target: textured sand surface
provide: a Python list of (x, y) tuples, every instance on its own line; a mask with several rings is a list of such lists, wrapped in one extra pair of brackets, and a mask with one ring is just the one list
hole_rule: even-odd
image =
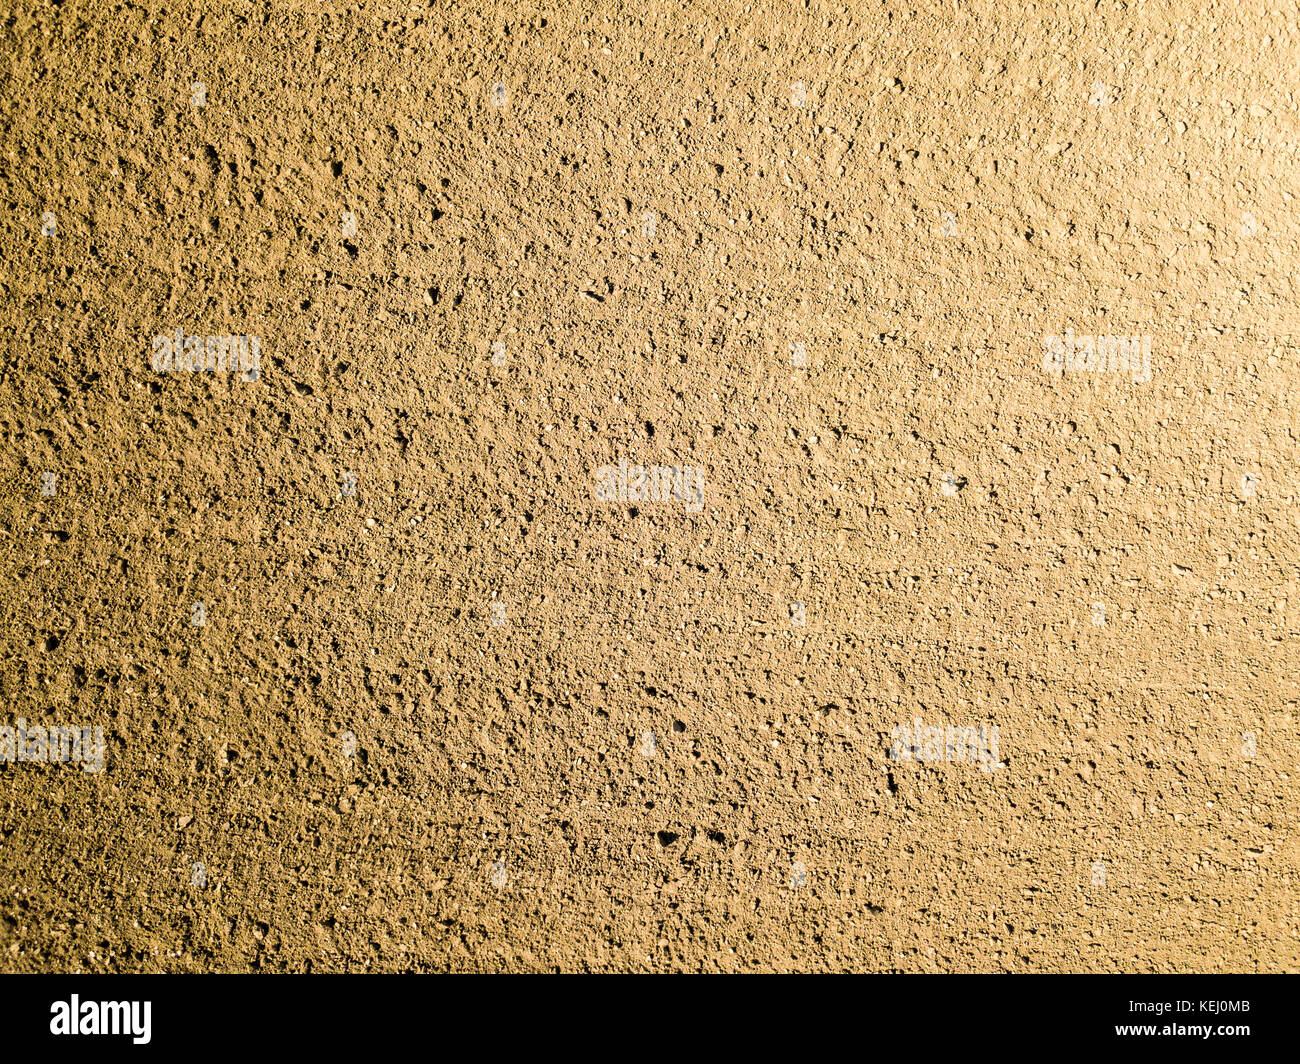
[[(3, 591), (0, 798), (0, 971), (499, 970), (1300, 971), (1297, 409), (1297, 15), (1291, 3), (626, 3), (621, 5), (65, 2), (8, 4), (1, 13), (0, 578)], [(260, 373), (155, 369), (155, 337), (256, 337)], [(103, 728), (103, 765), (24, 758), (39, 727)], [(1104, 350), (1095, 369), (1081, 337), (1148, 338)], [(670, 468), (639, 498), (635, 465)]]

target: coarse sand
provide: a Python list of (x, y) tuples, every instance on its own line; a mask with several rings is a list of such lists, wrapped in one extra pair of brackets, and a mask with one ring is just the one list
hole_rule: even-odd
[(8, 2), (0, 13), (0, 336), (0, 654), (0, 971), (941, 971), (1300, 971), (1297, 413), (1297, 19), (1294, 5), (1265, 2), (870, 2), (406, 3)]

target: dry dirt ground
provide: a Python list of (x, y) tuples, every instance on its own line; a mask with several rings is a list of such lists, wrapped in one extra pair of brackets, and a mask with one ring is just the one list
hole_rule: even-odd
[[(8, 1), (1, 12), (0, 210), (2, 702), (0, 719), (0, 971), (500, 971), (504, 970), (1277, 971), (1300, 969), (1297, 415), (1297, 29), (1294, 5), (1269, 2), (601, 3), (42, 3)], [(244, 373), (229, 367), (213, 336), (250, 337)]]

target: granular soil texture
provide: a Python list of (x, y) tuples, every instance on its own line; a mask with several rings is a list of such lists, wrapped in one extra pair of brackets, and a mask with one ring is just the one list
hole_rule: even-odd
[(0, 969), (7, 971), (1297, 971), (1300, 963), (1296, 638), (1300, 626), (1296, 300), (1297, 24), (1290, 6), (1258, 2), (614, 3), (64, 2), (5, 5), (2, 28), (0, 610)]

